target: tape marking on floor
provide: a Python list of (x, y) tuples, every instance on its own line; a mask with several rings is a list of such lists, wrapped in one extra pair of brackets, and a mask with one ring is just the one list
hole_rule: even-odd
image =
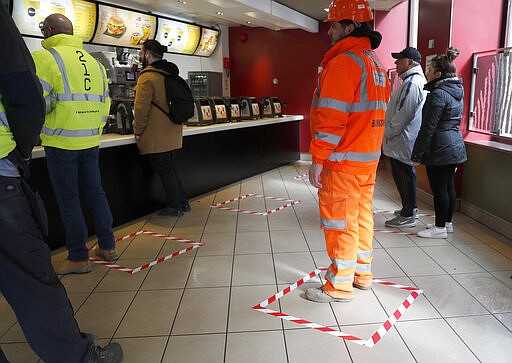
[[(141, 266), (135, 268), (131, 268), (119, 265), (114, 263), (110, 261), (106, 261), (95, 258), (90, 258), (90, 262), (102, 265), (106, 267), (131, 274), (134, 274), (143, 270), (171, 259), (175, 257), (197, 248), (205, 245), (199, 242), (196, 242), (192, 240), (184, 239), (146, 230), (142, 230), (126, 236), (118, 238), (114, 241), (117, 242), (134, 237), (141, 234), (145, 234), (151, 236), (188, 244), (191, 246), (186, 248), (165, 256), (153, 261), (147, 263)], [(94, 246), (88, 250), (92, 250), (96, 248), (96, 246)]]
[(272, 316), (323, 332), (352, 342), (356, 344), (372, 348), (379, 342), (403, 315), (405, 312), (423, 291), (415, 287), (410, 287), (383, 280), (373, 279), (373, 282), (382, 285), (392, 287), (406, 291), (410, 291), (409, 295), (378, 329), (373, 333), (369, 339), (363, 339), (350, 334), (344, 333), (338, 330), (328, 327), (300, 318), (294, 317), (290, 315), (266, 308), (268, 305), (276, 301), (311, 279), (320, 274), (321, 270), (326, 272), (327, 268), (318, 268), (302, 278), (295, 283), (287, 287), (276, 294), (263, 301), (259, 304), (252, 307), (253, 309)]
[[(281, 210), (294, 205), (301, 202), (300, 200), (294, 200), (276, 197), (267, 196), (256, 194), (246, 194), (236, 198), (226, 201), (211, 205), (210, 207), (228, 211), (231, 211), (243, 214), (257, 215), (262, 216), (267, 216), (271, 214), (275, 213)], [(224, 207), (224, 205), (240, 200), (250, 197), (253, 198), (259, 198), (289, 202), (282, 206), (269, 211), (262, 212), (232, 208), (228, 207)]]

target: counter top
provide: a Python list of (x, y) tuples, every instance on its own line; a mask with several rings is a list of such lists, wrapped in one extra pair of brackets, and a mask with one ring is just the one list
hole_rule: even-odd
[[(216, 124), (205, 126), (184, 126), (183, 131), (183, 137), (207, 133), (217, 132), (230, 130), (274, 124), (295, 121), (299, 121), (305, 118), (301, 115), (284, 115), (283, 117), (273, 118), (268, 118), (253, 120), (245, 120), (240, 122)], [(105, 148), (130, 144), (134, 144), (135, 140), (133, 134), (126, 135), (112, 134), (102, 134), (101, 139), (100, 148)], [(44, 148), (40, 146), (33, 148), (32, 159), (45, 157)]]

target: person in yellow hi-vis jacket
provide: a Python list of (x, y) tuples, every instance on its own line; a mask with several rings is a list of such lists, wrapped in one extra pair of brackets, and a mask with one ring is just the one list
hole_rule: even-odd
[(325, 276), (327, 282), (320, 288), (309, 288), (306, 292), (307, 299), (317, 302), (351, 301), (354, 296), (354, 286), (363, 289), (369, 289), (372, 285), (371, 263), (372, 259), (373, 221), (372, 203), (376, 174), (385, 126), (384, 119), (390, 92), (390, 86), (385, 69), (372, 49), (378, 48), (382, 36), (371, 28), (370, 22), (373, 17), (367, 0), (335, 0), (331, 3), (327, 22), (331, 23), (328, 33), (333, 45), (325, 55), (320, 67), (310, 113), (310, 124), (312, 136), (310, 147), (313, 162), (309, 171), (309, 180), (318, 190), (321, 225), (325, 235), (327, 252), (332, 262)]
[(95, 231), (100, 245), (95, 250), (96, 255), (111, 262), (119, 257), (116, 252), (112, 226), (112, 214), (102, 187), (98, 160), (100, 137), (110, 110), (110, 102), (106, 72), (103, 66), (82, 48), (82, 40), (73, 34), (73, 26), (70, 20), (62, 14), (55, 13), (47, 17), (41, 30), (45, 39), (41, 42), (44, 49), (31, 53), (36, 66), (36, 71), (42, 85), (47, 106), (47, 113), (41, 135), (42, 144), (45, 150), (49, 174), (66, 232), (66, 246), (68, 250), (68, 256), (65, 260), (54, 263), (55, 270), (58, 274), (81, 273), (90, 272), (92, 268), (89, 259), (89, 253), (85, 244), (88, 232), (80, 204), (79, 189), (80, 184), (95, 220)]

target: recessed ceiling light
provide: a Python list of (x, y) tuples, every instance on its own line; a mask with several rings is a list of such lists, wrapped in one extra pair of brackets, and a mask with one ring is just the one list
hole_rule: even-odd
[(324, 11), (329, 12), (329, 8), (324, 8)]
[(223, 16), (224, 15), (223, 12), (217, 11), (217, 15)]
[(182, 4), (185, 5), (188, 3), (186, 1), (178, 0), (177, 1), (177, 2)]
[(248, 21), (245, 23), (250, 24), (251, 24), (251, 21)]

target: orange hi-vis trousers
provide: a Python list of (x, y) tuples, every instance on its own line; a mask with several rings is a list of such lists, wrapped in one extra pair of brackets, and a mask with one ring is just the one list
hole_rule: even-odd
[(321, 175), (322, 188), (318, 191), (321, 226), (325, 234), (327, 252), (332, 262), (326, 274), (326, 282), (323, 288), (326, 293), (332, 297), (345, 298), (353, 296), (353, 283), (367, 287), (371, 286), (372, 277), (371, 268), (371, 263), (373, 256), (373, 250), (372, 246), (374, 230), (372, 203), (376, 174), (358, 175), (349, 174), (342, 172), (324, 169)]

